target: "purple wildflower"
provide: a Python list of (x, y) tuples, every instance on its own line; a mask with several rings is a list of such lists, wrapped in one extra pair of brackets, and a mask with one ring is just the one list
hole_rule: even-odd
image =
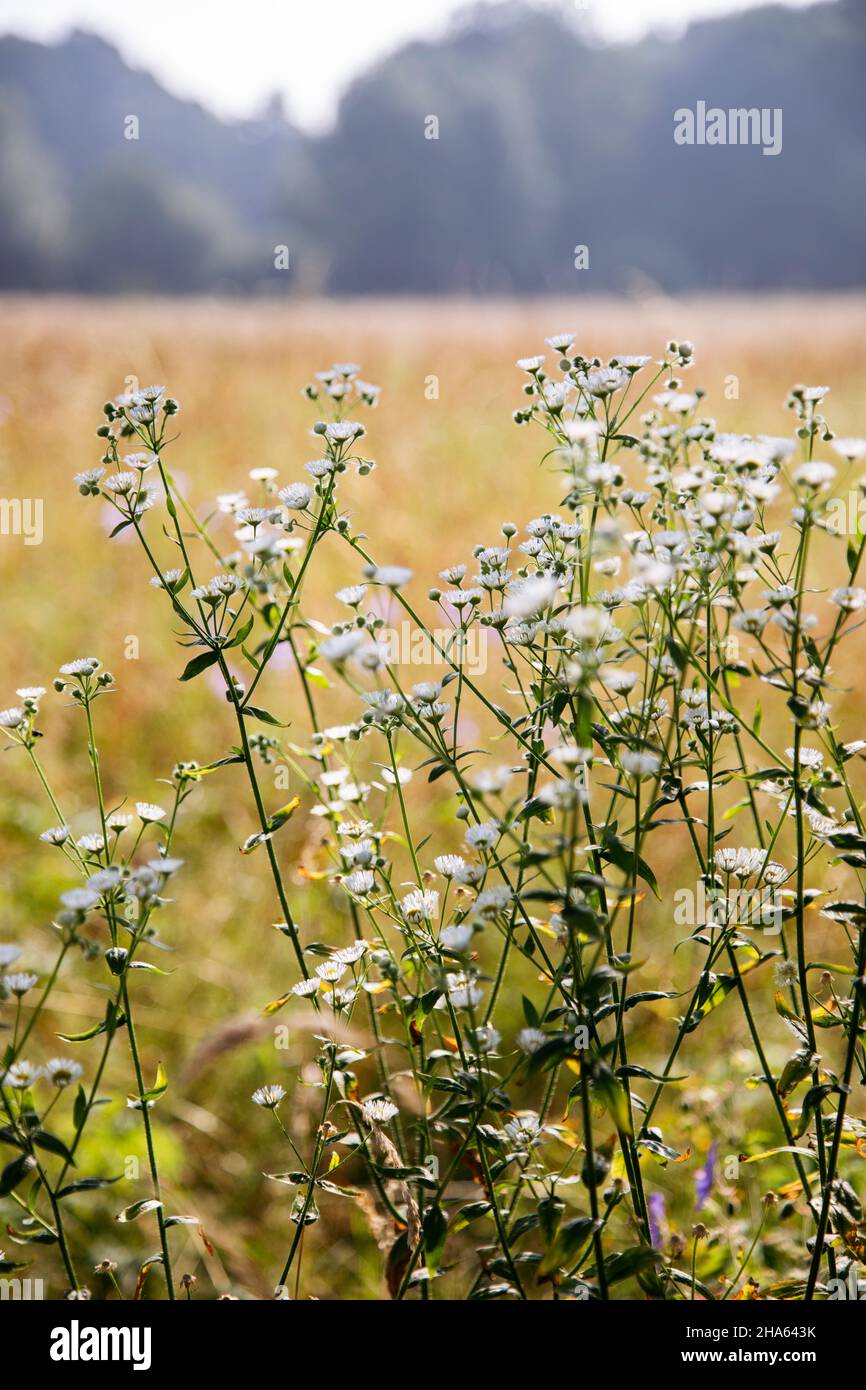
[(648, 1209), (650, 1228), (651, 1241), (654, 1248), (661, 1249), (664, 1243), (662, 1230), (662, 1226), (666, 1219), (666, 1210), (665, 1199), (662, 1193), (654, 1190), (649, 1196)]
[(714, 1171), (718, 1148), (718, 1144), (715, 1140), (711, 1145), (704, 1165), (695, 1172), (696, 1208), (697, 1213), (701, 1211), (711, 1193), (714, 1182)]

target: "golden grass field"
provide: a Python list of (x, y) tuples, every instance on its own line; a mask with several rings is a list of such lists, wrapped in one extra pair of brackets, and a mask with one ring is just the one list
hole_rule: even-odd
[[(470, 558), (473, 544), (496, 543), (503, 519), (522, 523), (559, 503), (556, 481), (538, 468), (542, 436), (511, 424), (523, 379), (513, 364), (558, 329), (575, 327), (582, 352), (658, 354), (669, 337), (693, 339), (698, 351), (688, 382), (707, 389), (706, 408), (725, 429), (788, 433), (785, 391), (796, 381), (832, 385), (826, 412), (840, 435), (866, 433), (866, 297), (485, 303), (374, 302), (273, 304), (12, 298), (0, 304), (0, 496), (44, 498), (44, 543), (25, 548), (20, 537), (1, 536), (3, 706), (19, 684), (49, 684), (60, 662), (92, 653), (116, 674), (119, 693), (97, 707), (108, 798), (160, 800), (159, 783), (180, 757), (210, 762), (232, 743), (230, 712), (204, 681), (178, 685), (184, 655), (173, 642), (165, 607), (149, 586), (141, 554), (126, 536), (109, 544), (99, 504), (80, 498), (71, 475), (98, 463), (100, 408), (130, 377), (164, 383), (183, 407), (168, 461), (191, 503), (205, 512), (217, 493), (244, 488), (251, 467), (273, 466), (284, 484), (301, 477), (316, 409), (300, 393), (314, 372), (335, 360), (359, 362), (365, 377), (383, 387), (380, 407), (365, 419), (375, 472), (346, 486), (354, 518), (380, 560), (410, 565), (420, 602), (442, 566)], [(276, 1076), (271, 1025), (260, 1008), (296, 979), (283, 939), (269, 928), (276, 914), (265, 864), (236, 857), (254, 822), (241, 772), (234, 767), (196, 792), (176, 847), (188, 867), (176, 881), (176, 903), (159, 927), (175, 948), (171, 977), (140, 987), (139, 1027), (149, 1072), (161, 1058), (175, 1084), (160, 1109), (158, 1129), (174, 1209), (199, 1214), (216, 1250), (209, 1256), (191, 1234), (176, 1267), (207, 1275), (216, 1287), (267, 1296), (288, 1235), (285, 1200), (260, 1174), (281, 1164), (270, 1125), (247, 1101), (252, 1088)], [(3, 757), (0, 940), (26, 940), (33, 968), (50, 966), (53, 944), (48, 925), (64, 881), (58, 857), (35, 838), (52, 821), (19, 759)], [(312, 1255), (305, 1258), (305, 1293), (327, 1298), (350, 1284), (354, 1296), (382, 1297), (381, 1260), (363, 1208), (347, 1202), (310, 1233)], [(732, 1039), (724, 1017), (700, 1034), (702, 1095), (690, 1098), (689, 1138), (700, 1150), (710, 1112), (736, 1152), (743, 1100), (742, 1028)], [(58, 697), (45, 699), (43, 757), (70, 818), (87, 810), (90, 786), (80, 719)], [(90, 975), (78, 966), (55, 993), (50, 1027), (74, 1032), (98, 1018), (105, 1004)], [(80, 1170), (120, 1166), (141, 1148), (138, 1120), (120, 1105), (108, 1111), (111, 1148), (83, 1146)], [(325, 621), (338, 616), (332, 590), (357, 579), (342, 550), (325, 547), (331, 571), (314, 579), (304, 603)], [(647, 926), (657, 979), (689, 979), (689, 962), (669, 950), (679, 933), (658, 911)], [(103, 1222), (74, 1236), (98, 1258), (131, 1259), (132, 1236)], [(328, 904), (294, 881), (300, 919), (311, 935), (328, 939)], [(270, 674), (268, 704), (303, 725), (300, 696), (287, 677)], [(866, 687), (854, 642), (839, 679), (852, 687), (843, 704), (855, 725)], [(670, 1013), (647, 1011), (641, 1021), (664, 1058)], [(289, 1018), (292, 1063), (306, 1056), (306, 1012)], [(128, 1088), (126, 1054), (118, 1048), (105, 1092), (117, 1097)], [(306, 832), (301, 824), (279, 844), (290, 875)], [(109, 1211), (143, 1194), (122, 1182), (123, 1195)], [(430, 376), (439, 378), (438, 400), (424, 395)], [(130, 636), (137, 637), (137, 659), (125, 659)], [(738, 399), (725, 398), (731, 377), (738, 378)], [(433, 824), (441, 809), (418, 802)]]

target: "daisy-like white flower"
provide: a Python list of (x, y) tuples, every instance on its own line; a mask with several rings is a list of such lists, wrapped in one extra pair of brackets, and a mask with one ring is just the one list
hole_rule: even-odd
[(92, 469), (75, 474), (73, 480), (78, 487), (80, 493), (84, 496), (98, 496), (100, 491), (99, 485), (105, 471), (101, 465)]
[(574, 341), (576, 335), (572, 332), (562, 332), (545, 339), (546, 344), (553, 349), (563, 354), (567, 353), (569, 349)]
[(833, 602), (844, 612), (851, 612), (858, 611), (866, 605), (866, 590), (857, 586), (844, 586), (834, 590), (831, 596)]
[(59, 667), (61, 676), (74, 677), (81, 677), (92, 675), (99, 667), (101, 663), (96, 657), (77, 658)]
[(518, 359), (516, 365), (519, 369), (531, 375), (536, 375), (544, 364), (545, 359), (543, 355), (537, 355), (529, 357)]
[(661, 760), (658, 754), (650, 751), (643, 750), (625, 749), (621, 755), (621, 761), (623, 768), (629, 775), (639, 779), (654, 776), (658, 771), (661, 765)]
[(160, 575), (152, 577), (149, 582), (152, 587), (163, 589), (168, 589), (173, 587), (182, 577), (183, 571), (177, 568), (173, 568)]
[(441, 945), (445, 950), (456, 953), (461, 953), (469, 948), (475, 933), (473, 926), (469, 923), (445, 927), (442, 931), (439, 939)]
[(280, 1084), (274, 1084), (261, 1087), (254, 1091), (251, 1098), (255, 1104), (264, 1108), (275, 1109), (286, 1095), (285, 1089)]
[(76, 888), (63, 893), (60, 900), (63, 906), (67, 909), (74, 912), (86, 912), (96, 906), (99, 900), (98, 895), (89, 888)]
[(645, 367), (652, 360), (651, 357), (643, 355), (619, 355), (610, 359), (610, 365), (621, 368), (631, 374), (633, 374)]
[[(799, 763), (802, 768), (817, 771), (823, 766), (824, 755), (821, 750), (801, 747), (799, 751)], [(796, 750), (792, 747), (788, 747), (785, 754), (793, 763), (796, 756)]]
[(831, 464), (818, 461), (809, 461), (798, 464), (793, 470), (792, 477), (796, 485), (815, 490), (828, 488), (836, 476), (836, 470)]
[(500, 884), (486, 889), (479, 894), (474, 903), (474, 911), (479, 918), (492, 919), (510, 907), (514, 897), (512, 890), (508, 885)]
[(379, 1124), (387, 1123), (399, 1113), (399, 1107), (387, 1098), (371, 1098), (362, 1102), (362, 1111), (365, 1119), (368, 1123)]
[(12, 730), (18, 729), (24, 725), (26, 721), (26, 714), (24, 709), (20, 707), (11, 707), (0, 711), (0, 728)]
[(437, 872), (445, 878), (454, 879), (459, 879), (462, 873), (464, 873), (467, 867), (466, 861), (460, 855), (452, 854), (447, 854), (434, 858), (434, 865)]
[(338, 591), (335, 596), (342, 603), (352, 608), (356, 608), (362, 603), (367, 591), (368, 586), (365, 583), (356, 585), (345, 587)]
[(466, 843), (472, 848), (492, 849), (499, 837), (499, 828), (495, 821), (487, 821), (468, 828), (465, 835)]
[(795, 961), (783, 959), (777, 961), (774, 968), (775, 978), (777, 988), (782, 989), (790, 988), (798, 983), (798, 971)]
[(504, 1130), (509, 1139), (520, 1148), (528, 1147), (536, 1141), (540, 1133), (541, 1126), (539, 1117), (536, 1112), (528, 1111), (515, 1116), (504, 1124)]
[(164, 819), (167, 813), (163, 807), (150, 803), (136, 802), (136, 813), (143, 822), (148, 823), (155, 823)]
[(497, 1029), (489, 1025), (481, 1025), (469, 1034), (475, 1051), (479, 1054), (485, 1054), (496, 1050), (501, 1042), (501, 1035)]
[(850, 463), (866, 456), (866, 438), (853, 437), (835, 439), (832, 444), (834, 451)]
[(614, 667), (604, 667), (599, 670), (599, 677), (607, 688), (615, 694), (624, 694), (629, 692), (637, 683), (639, 679), (637, 673)]
[(28, 1089), (43, 1076), (43, 1070), (25, 1059), (19, 1059), (1, 1076), (3, 1084), (13, 1089), (23, 1091)]
[(362, 437), (366, 432), (364, 425), (358, 422), (346, 421), (337, 421), (326, 424), (323, 433), (330, 442), (341, 443), (353, 441)]
[(348, 892), (361, 897), (365, 896), (373, 891), (375, 883), (374, 873), (370, 870), (363, 869), (353, 871), (342, 880), (344, 886)]
[(412, 579), (413, 571), (402, 566), (392, 565), (379, 566), (371, 565), (364, 568), (364, 576), (371, 582), (395, 590), (404, 586)]
[(283, 488), (278, 493), (279, 500), (290, 510), (303, 510), (308, 506), (312, 496), (312, 490), (306, 483), (291, 483)]
[(350, 946), (334, 951), (333, 956), (334, 961), (344, 965), (351, 965), (355, 963), (366, 955), (369, 949), (368, 943), (362, 940), (354, 943)]
[(516, 1040), (518, 1049), (528, 1055), (535, 1053), (546, 1042), (546, 1036), (542, 1030), (534, 1027), (527, 1027), (519, 1031)]
[(7, 992), (18, 998), (22, 998), (37, 984), (38, 978), (36, 974), (31, 972), (21, 972), (3, 976), (3, 984)]
[(758, 873), (761, 869), (766, 858), (766, 854), (764, 850), (757, 848), (722, 848), (715, 851), (714, 859), (717, 867), (722, 873), (731, 875), (739, 879), (744, 880)]
[(457, 564), (446, 569), (440, 572), (439, 577), (448, 584), (459, 585), (466, 574), (468, 567), (464, 564)]
[(16, 690), (16, 695), (27, 705), (36, 704), (46, 692), (44, 687), (23, 687)]
[(136, 477), (134, 473), (129, 471), (123, 471), (116, 474), (111, 475), (104, 479), (103, 487), (108, 491), (122, 497), (128, 497), (139, 492), (140, 485), (140, 478)]
[(158, 455), (152, 452), (142, 451), (127, 455), (122, 459), (123, 464), (126, 469), (133, 469), (141, 473), (146, 471), (158, 463)]
[(326, 638), (318, 649), (326, 659), (336, 666), (340, 666), (357, 652), (363, 641), (362, 634), (355, 629)]
[(404, 918), (411, 924), (419, 924), (425, 921), (433, 921), (439, 913), (439, 893), (435, 890), (424, 890), (416, 889), (403, 897), (400, 905)]
[(453, 1007), (457, 1009), (477, 1008), (483, 998), (483, 992), (474, 978), (464, 973), (459, 974), (447, 974), (446, 979), (449, 998)]
[(559, 586), (557, 579), (553, 577), (534, 575), (526, 579), (514, 581), (510, 586), (503, 605), (503, 611), (510, 617), (527, 618), (542, 612), (550, 606), (554, 600)]
[(46, 1078), (58, 1089), (63, 1089), (75, 1083), (83, 1074), (83, 1067), (76, 1061), (66, 1058), (53, 1058), (47, 1063), (45, 1069)]
[(77, 847), (87, 854), (100, 854), (104, 848), (104, 841), (103, 836), (99, 833), (89, 833), (80, 837), (77, 842)]
[(301, 981), (292, 987), (290, 993), (297, 997), (309, 997), (318, 992), (320, 984), (319, 978), (314, 976)]
[(318, 978), (326, 984), (332, 984), (338, 982), (345, 973), (348, 967), (345, 963), (339, 961), (333, 957), (331, 960), (316, 967), (315, 973)]

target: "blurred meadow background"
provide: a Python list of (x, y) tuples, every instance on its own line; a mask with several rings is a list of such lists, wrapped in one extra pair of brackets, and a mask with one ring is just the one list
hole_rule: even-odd
[[(231, 709), (211, 682), (177, 683), (185, 662), (130, 533), (107, 543), (114, 517), (79, 496), (72, 476), (98, 464), (100, 407), (129, 383), (159, 382), (182, 403), (169, 465), (189, 503), (207, 515), (219, 494), (252, 488), (251, 469), (276, 468), (281, 486), (300, 477), (317, 411), (301, 392), (316, 370), (354, 360), (383, 395), (366, 421), (375, 472), (344, 484), (355, 524), (370, 534), (376, 559), (414, 570), (409, 596), (424, 612), (439, 570), (499, 541), (501, 524), (558, 510), (559, 484), (540, 464), (544, 437), (511, 423), (524, 379), (513, 364), (565, 327), (585, 354), (662, 353), (668, 338), (693, 340), (697, 362), (685, 378), (723, 430), (785, 434), (793, 427), (784, 399), (795, 381), (832, 386), (826, 412), (838, 436), (866, 433), (866, 293), (861, 241), (864, 182), (862, 65), (866, 11), (861, 0), (796, 10), (768, 7), (695, 25), (684, 37), (602, 47), (603, 35), (574, 31), (553, 6), (487, 8), (447, 37), (413, 40), (349, 83), (331, 128), (305, 132), (276, 100), (251, 117), (205, 109), (208, 93), (167, 89), (112, 46), (117, 34), (36, 32), (20, 8), (0, 42), (0, 324), (0, 494), (43, 500), (43, 543), (0, 537), (0, 704), (12, 704), (18, 685), (49, 685), (61, 662), (92, 654), (116, 675), (117, 692), (96, 707), (108, 801), (156, 801), (179, 758), (210, 763), (233, 744)], [(162, 1060), (172, 1083), (158, 1110), (157, 1145), (172, 1210), (197, 1214), (208, 1242), (191, 1227), (177, 1235), (177, 1271), (196, 1274), (203, 1292), (268, 1298), (290, 1234), (288, 1191), (262, 1176), (288, 1164), (271, 1117), (249, 1105), (251, 1091), (315, 1057), (309, 1011), (301, 1002), (270, 1020), (261, 1010), (297, 979), (264, 861), (236, 856), (255, 824), (239, 767), (204, 780), (185, 805), (174, 850), (186, 863), (160, 925), (169, 977), (136, 980), (146, 1075)], [(650, 1182), (667, 1197), (669, 1232), (687, 1236), (695, 1217), (693, 1174), (715, 1141), (722, 1156), (778, 1142), (768, 1099), (747, 1083), (756, 1061), (734, 1007), (720, 1009), (682, 1049), (683, 1084), (667, 1088), (657, 1118), (670, 1142), (690, 1151), (688, 1181), (657, 1166)], [(3, 754), (0, 805), (0, 941), (26, 943), (28, 964), (43, 976), (55, 957), (51, 917), (68, 882), (61, 857), (37, 837), (53, 821), (20, 755)], [(364, 1191), (358, 1199), (325, 1201), (304, 1262), (305, 1295), (383, 1298), (382, 1221)], [(673, 108), (701, 97), (729, 104), (724, 74), (734, 72), (730, 104), (785, 105), (791, 117), (782, 157), (726, 150), (714, 166), (692, 149), (677, 166), (669, 128)], [(276, 844), (305, 940), (348, 941), (344, 900), (315, 881), (321, 825), (304, 805)], [(641, 939), (652, 947), (641, 988), (687, 989), (697, 964), (671, 914), (680, 851), (674, 834), (654, 864), (664, 892), (641, 901)], [(92, 794), (80, 713), (51, 693), (42, 706), (43, 758), (66, 816), (81, 834)], [(114, 1224), (112, 1213), (147, 1192), (143, 1176), (122, 1179), (105, 1200), (73, 1206), (72, 1244), (90, 1258), (116, 1260), (129, 1287), (154, 1234)], [(117, 1048), (104, 1080), (109, 1103), (80, 1148), (79, 1171), (123, 1173), (130, 1155), (144, 1159), (140, 1120), (125, 1104), (129, 1059)], [(40, 1030), (45, 1055), (64, 1049), (51, 1034), (84, 1031), (105, 1012), (103, 973), (78, 967), (59, 982)], [(709, 1213), (720, 1224), (738, 1221), (791, 1172), (780, 1158), (740, 1185), (718, 1178)], [(327, 543), (304, 608), (324, 623), (342, 616), (333, 591), (360, 578), (342, 549)], [(860, 737), (866, 678), (858, 640), (841, 648), (836, 675), (847, 738)], [(438, 838), (456, 837), (452, 798), (419, 776), (406, 789), (412, 809)], [(772, 979), (758, 974), (748, 984), (774, 1067), (783, 1065), (791, 1041), (773, 1011)], [(676, 999), (634, 1014), (651, 1067), (670, 1051)], [(295, 672), (269, 672), (265, 704), (302, 731), (307, 721)], [(429, 112), (443, 117), (436, 178), (416, 151)], [(765, 1276), (786, 1273), (784, 1229), (764, 1243)], [(814, 958), (833, 955), (836, 927), (814, 915)], [(302, 1134), (317, 1093), (292, 1089), (292, 1124)], [(353, 713), (338, 690), (321, 694), (331, 724)], [(281, 278), (270, 264), (278, 243), (291, 247), (291, 273)], [(123, 144), (122, 121), (138, 112), (143, 142)], [(265, 766), (261, 779), (273, 806), (288, 797)], [(587, 242), (592, 270), (574, 272), (572, 246)], [(36, 1253), (33, 1268), (60, 1290), (53, 1262)], [(87, 25), (95, 8), (69, 4), (67, 18)], [(480, 1192), (469, 1169), (457, 1175), (469, 1202)], [(500, 674), (492, 646), (486, 687), (493, 693)], [(274, 1022), (288, 1026), (288, 1047), (275, 1047)], [(373, 1066), (364, 1063), (362, 1091), (376, 1088)], [(851, 888), (842, 865), (827, 888)], [(574, 72), (575, 120), (563, 94)], [(843, 543), (821, 538), (836, 566)], [(448, 118), (463, 132), (448, 153)], [(537, 1082), (517, 1099), (537, 1104)]]

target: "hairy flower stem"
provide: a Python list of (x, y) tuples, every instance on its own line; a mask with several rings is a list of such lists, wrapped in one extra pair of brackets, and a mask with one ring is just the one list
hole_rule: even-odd
[(866, 986), (866, 927), (860, 926), (855, 979), (852, 986), (849, 1018), (847, 1022), (847, 1045), (834, 1128), (823, 1189), (817, 1230), (804, 1299), (809, 1302), (813, 1298), (819, 1273), (829, 1221), (830, 1210), (840, 1151), (858, 1041), (863, 998)]
[(122, 995), (132, 1058), (134, 1067), (145, 1135), (147, 1152), (154, 1197), (160, 1204), (156, 1213), (164, 1266), (168, 1298), (173, 1301), (175, 1296), (171, 1259), (160, 1186), (160, 1180), (149, 1112), (149, 1103), (145, 1098), (146, 1090), (133, 1020), (127, 982), (125, 973), (122, 979)]

